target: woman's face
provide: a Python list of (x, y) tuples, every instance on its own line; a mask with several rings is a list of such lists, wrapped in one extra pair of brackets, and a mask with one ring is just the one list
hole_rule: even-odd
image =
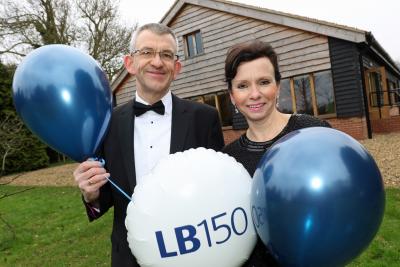
[(232, 90), (230, 94), (231, 101), (246, 118), (249, 121), (259, 121), (265, 119), (276, 110), (276, 101), (279, 89), (279, 84), (276, 83), (274, 73), (274, 68), (270, 60), (266, 57), (262, 57), (248, 62), (241, 63), (237, 69), (237, 73), (232, 82)]

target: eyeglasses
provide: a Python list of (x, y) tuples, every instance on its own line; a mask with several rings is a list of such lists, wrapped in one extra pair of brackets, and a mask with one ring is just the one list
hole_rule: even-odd
[(136, 54), (142, 58), (145, 59), (149, 60), (154, 58), (158, 52), (159, 55), (161, 60), (167, 62), (172, 62), (179, 59), (179, 56), (175, 54), (171, 51), (167, 50), (163, 51), (157, 51), (153, 49), (146, 48), (144, 49), (137, 49), (131, 52), (131, 55), (135, 55)]

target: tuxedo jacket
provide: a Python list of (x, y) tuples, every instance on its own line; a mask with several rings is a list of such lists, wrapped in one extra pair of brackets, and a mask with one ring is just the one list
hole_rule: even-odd
[[(199, 147), (211, 148), (217, 151), (221, 150), (224, 145), (223, 136), (218, 114), (215, 108), (207, 105), (181, 99), (172, 94), (172, 117), (170, 151), (171, 154), (177, 152)], [(105, 160), (105, 167), (110, 174), (110, 179), (116, 183), (126, 193), (131, 196), (136, 185), (134, 154), (134, 125), (135, 121), (133, 100), (114, 109), (106, 136), (103, 143), (100, 156)], [(129, 248), (127, 240), (127, 231), (125, 225), (126, 210), (129, 200), (107, 182), (100, 190), (100, 196), (99, 200), (100, 208), (100, 213), (94, 216), (87, 206), (87, 212), (90, 220), (97, 219), (106, 212), (109, 208), (114, 207), (113, 225), (111, 238), (112, 248), (111, 259), (113, 267), (134, 266), (139, 266), (136, 261)]]

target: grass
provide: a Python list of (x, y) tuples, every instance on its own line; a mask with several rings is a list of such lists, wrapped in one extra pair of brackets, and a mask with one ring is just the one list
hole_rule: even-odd
[(365, 266), (371, 267), (394, 266), (399, 266), (400, 260), (400, 188), (391, 188), (386, 190), (386, 202), (384, 219), (377, 235), (366, 251), (363, 252), (363, 254), (350, 264), (348, 266), (352, 267)]
[[(2, 221), (0, 221), (0, 266), (110, 266), (110, 236), (112, 221), (111, 213), (100, 220), (90, 223), (88, 222), (85, 211), (80, 199), (80, 193), (77, 188), (69, 187), (30, 187), (33, 189), (1, 199), (0, 200), (0, 214)], [(0, 186), (0, 196), (6, 193), (10, 194), (29, 188), (12, 186)]]
[[(0, 266), (110, 266), (110, 236), (112, 221), (111, 211), (102, 219), (91, 223), (87, 221), (85, 212), (80, 200), (80, 194), (78, 189), (70, 187), (34, 187), (0, 186), (0, 193), (0, 244)], [(386, 190), (386, 208), (384, 220), (378, 233), (374, 240), (365, 252), (348, 266), (354, 267), (359, 266), (398, 266), (400, 259), (400, 233), (399, 229), (400, 221), (400, 189), (391, 188)], [(26, 189), (30, 190), (1, 199), (1, 195), (14, 193)]]

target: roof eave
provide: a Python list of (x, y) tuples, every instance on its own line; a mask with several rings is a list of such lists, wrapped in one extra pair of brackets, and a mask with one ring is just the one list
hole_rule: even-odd
[(396, 74), (400, 76), (400, 68), (396, 65), (394, 61), (391, 57), (375, 38), (371, 32), (367, 32), (366, 34), (367, 44), (373, 52), (385, 62)]
[(234, 14), (237, 15), (249, 17), (263, 21), (311, 32), (357, 43), (365, 42), (365, 35), (366, 31), (350, 27), (324, 21), (291, 14), (243, 4), (229, 1), (219, 0), (177, 0), (170, 9), (164, 16), (160, 22), (167, 25), (172, 21), (180, 9), (186, 4), (190, 4), (200, 6)]

